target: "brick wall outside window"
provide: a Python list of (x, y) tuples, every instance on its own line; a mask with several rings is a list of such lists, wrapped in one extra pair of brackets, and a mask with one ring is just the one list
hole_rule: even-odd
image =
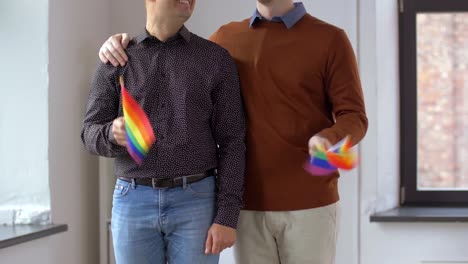
[(447, 13), (437, 14), (417, 14), (417, 63), (418, 83), (417, 87), (418, 109), (418, 188), (468, 188), (468, 13)]

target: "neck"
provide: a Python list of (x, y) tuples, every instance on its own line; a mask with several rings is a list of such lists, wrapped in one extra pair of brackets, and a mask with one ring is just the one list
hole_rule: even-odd
[(283, 16), (289, 12), (290, 11), (294, 9), (294, 5), (293, 0), (273, 0), (268, 3), (262, 3), (261, 1), (257, 1), (257, 9), (260, 14), (265, 18), (269, 20), (271, 20), (274, 16), (279, 17)]
[(164, 42), (178, 33), (184, 24), (185, 22), (172, 19), (167, 19), (151, 16), (148, 13), (147, 17), (146, 28), (149, 33), (161, 41)]

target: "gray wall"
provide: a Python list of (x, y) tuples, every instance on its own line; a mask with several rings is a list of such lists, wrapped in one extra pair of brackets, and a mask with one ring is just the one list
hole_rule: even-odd
[(57, 257), (54, 263), (98, 263), (99, 253), (98, 218), (99, 214), (98, 205), (98, 164), (97, 159), (88, 154), (82, 146), (80, 139), (81, 124), (89, 90), (89, 83), (97, 62), (97, 49), (109, 34), (109, 13), (108, 8), (111, 2), (107, 0), (50, 0), (49, 40), (50, 60), (49, 113), (50, 127), (49, 140), (50, 178), (52, 194), (52, 210), (54, 222), (69, 224), (69, 230), (65, 235), (65, 240), (61, 246), (63, 250), (57, 249)]
[[(48, 0), (49, 25), (47, 30), (41, 34), (42, 43), (47, 42), (49, 51), (48, 62), (48, 76), (49, 80), (48, 93), (48, 142), (49, 179), (51, 192), (52, 220), (56, 223), (68, 224), (69, 230), (65, 233), (30, 242), (17, 246), (0, 250), (0, 259), (1, 263), (88, 264), (99, 263), (98, 206), (98, 160), (84, 151), (80, 141), (80, 131), (83, 113), (86, 104), (91, 75), (96, 65), (98, 47), (109, 35), (109, 0)], [(36, 2), (26, 1), (25, 11), (34, 13), (44, 9), (35, 7)], [(36, 50), (36, 41), (29, 39), (24, 42), (25, 50)], [(24, 20), (24, 25), (30, 28), (36, 23), (43, 23), (30, 17)], [(48, 52), (41, 48), (31, 57), (42, 56)], [(47, 70), (42, 64), (35, 67), (39, 70)], [(19, 58), (24, 65), (28, 63), (27, 58)], [(47, 121), (47, 114), (41, 117)], [(4, 8), (0, 8), (0, 13), (4, 12)], [(38, 109), (38, 114), (42, 113), (42, 109)], [(1, 38), (5, 37), (2, 30)], [(35, 120), (33, 115), (29, 120)], [(44, 4), (48, 1), (39, 1)]]

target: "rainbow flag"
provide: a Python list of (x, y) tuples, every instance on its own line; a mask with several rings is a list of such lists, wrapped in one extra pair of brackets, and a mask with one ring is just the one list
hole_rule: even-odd
[(358, 160), (357, 155), (351, 148), (351, 144), (349, 136), (348, 136), (342, 140), (326, 151), (323, 146), (318, 146), (318, 149), (314, 155), (309, 160), (304, 167), (306, 171), (313, 175), (318, 176), (328, 175), (337, 170), (338, 169), (349, 170), (353, 169), (356, 165)]
[(142, 164), (151, 147), (154, 143), (156, 139), (155, 138), (154, 132), (147, 116), (143, 110), (129, 93), (124, 84), (123, 76), (120, 76), (119, 80), (121, 88), (122, 101), (127, 139), (127, 150), (132, 158), (133, 158), (138, 165)]

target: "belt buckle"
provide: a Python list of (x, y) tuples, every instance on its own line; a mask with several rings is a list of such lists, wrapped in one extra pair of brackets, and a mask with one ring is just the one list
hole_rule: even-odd
[(157, 180), (159, 179), (156, 178), (152, 178), (152, 188), (155, 189), (157, 188), (156, 183), (157, 185)]

